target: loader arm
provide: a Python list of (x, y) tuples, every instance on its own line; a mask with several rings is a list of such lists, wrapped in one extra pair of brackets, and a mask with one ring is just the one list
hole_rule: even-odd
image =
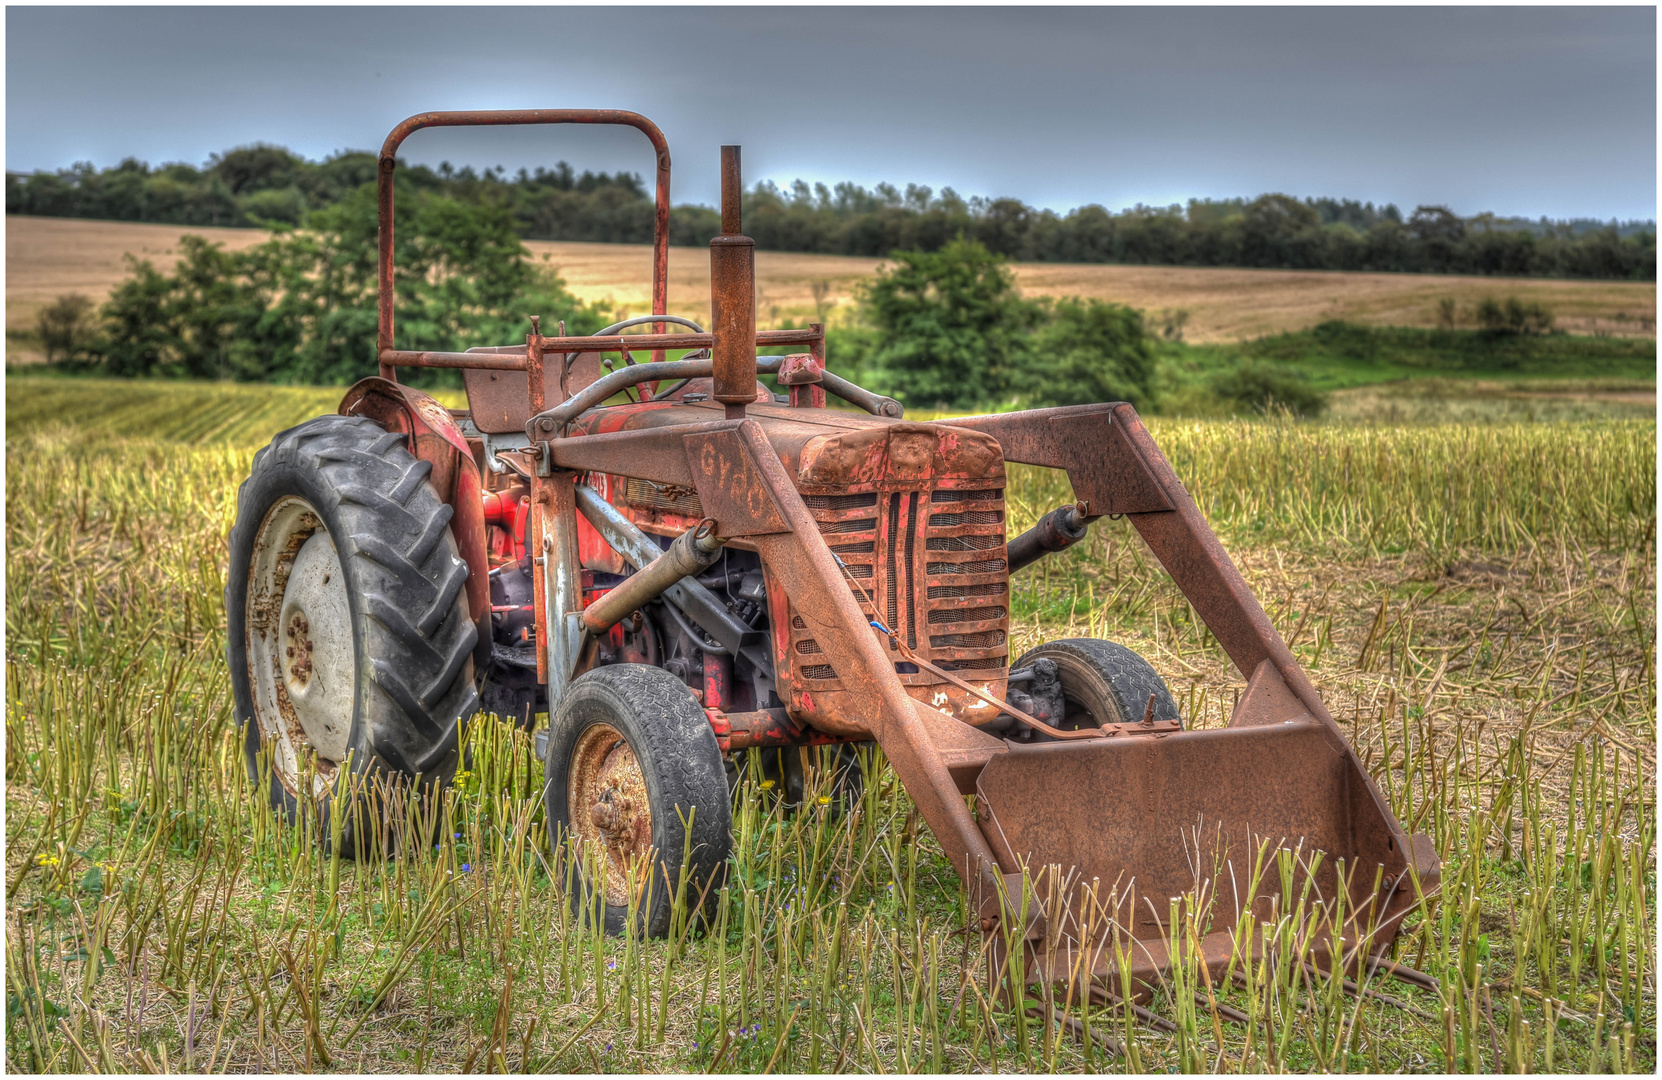
[(999, 441), (1007, 461), (1066, 470), (1076, 498), (1088, 504), (1088, 516), (1126, 515), (1245, 678), (1251, 679), (1261, 663), (1268, 659), (1312, 715), (1333, 724), (1325, 705), (1130, 404), (1106, 403), (953, 419), (951, 425), (985, 432)]

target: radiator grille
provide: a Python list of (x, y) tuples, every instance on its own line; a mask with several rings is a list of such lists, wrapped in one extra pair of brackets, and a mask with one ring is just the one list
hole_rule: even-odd
[(820, 532), (825, 535), (837, 535), (850, 533), (871, 532), (875, 531), (876, 518), (862, 518), (849, 521), (832, 522), (821, 525)]
[(974, 633), (934, 635), (929, 638), (932, 648), (975, 649), (985, 649), (1004, 644), (1005, 634), (1003, 630), (990, 630)]
[(938, 666), (949, 671), (1002, 669), (1005, 665), (1006, 657), (1002, 656), (957, 660), (947, 660), (939, 662)]
[(968, 575), (991, 573), (1003, 570), (1005, 566), (1005, 559), (994, 559), (961, 563), (933, 562), (927, 564), (926, 572), (929, 576)]
[[(805, 494), (802, 498), (830, 546), (846, 568), (846, 583), (866, 618), (881, 621), (920, 656), (944, 669), (995, 672), (1008, 664), (1008, 623), (1003, 490), (979, 485), (973, 489), (889, 490), (834, 494)], [(800, 679), (817, 684), (838, 678), (831, 664), (803, 662), (825, 656), (799, 614), (791, 613), (789, 658)], [(907, 674), (903, 669), (902, 680), (928, 683), (940, 680), (926, 672)], [(905, 659), (889, 647), (896, 664)]]
[(929, 600), (995, 596), (1003, 596), (1008, 592), (1007, 582), (1000, 581), (976, 585), (930, 585), (927, 593)]
[(988, 550), (1005, 546), (1002, 535), (964, 535), (958, 536), (930, 537), (927, 542), (927, 550), (938, 552), (950, 552)]
[(839, 511), (851, 509), (874, 507), (877, 503), (877, 493), (865, 493), (834, 495), (803, 495), (804, 504), (812, 511)]
[(928, 621), (930, 626), (965, 622), (974, 622), (1001, 619), (1006, 616), (1006, 609), (1001, 606), (955, 609), (939, 609), (929, 612)]
[(960, 513), (939, 513), (931, 515), (929, 523), (932, 527), (949, 527), (965, 524), (1000, 524), (1003, 520), (1003, 511), (973, 511)]

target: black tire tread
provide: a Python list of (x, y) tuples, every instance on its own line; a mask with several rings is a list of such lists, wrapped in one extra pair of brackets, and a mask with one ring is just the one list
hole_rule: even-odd
[[(709, 720), (680, 680), (661, 669), (639, 664), (616, 664), (593, 669), (572, 682), (551, 714), (546, 767), (546, 810), (551, 834), (558, 843), (560, 829), (569, 828), (565, 766), (581, 732), (601, 719), (619, 729), (635, 752), (652, 795), (653, 833), (661, 864), (667, 864), (671, 882), (677, 881), (686, 835), (682, 820), (693, 806), (691, 904), (713, 876), (719, 879), (706, 893), (706, 902), (713, 897), (731, 845), (731, 804), (724, 763)], [(651, 910), (641, 913), (648, 936), (668, 934), (673, 905), (662, 886), (662, 872), (657, 870)], [(607, 907), (606, 931), (621, 934), (627, 917), (627, 910)]]
[(1095, 670), (1107, 684), (1121, 716), (1110, 720), (1099, 718), (1099, 722), (1141, 722), (1152, 694), (1155, 702), (1153, 719), (1161, 721), (1180, 720), (1179, 710), (1166, 682), (1143, 657), (1131, 649), (1112, 641), (1090, 638), (1072, 638), (1047, 642), (1023, 654), (1013, 666), (1024, 667), (1045, 655), (1056, 660), (1060, 655)]
[[(348, 581), (355, 632), (369, 662), (361, 665), (350, 744), (368, 752), (365, 769), (384, 768), (410, 776), (452, 772), (462, 727), (477, 709), (478, 695), (468, 664), (479, 636), (464, 593), (468, 570), (447, 530), (453, 512), (428, 482), (432, 464), (414, 458), (400, 433), (387, 431), (368, 418), (326, 414), (280, 433), (255, 455), (252, 471), (239, 490), (237, 519), (232, 531), (233, 564), (226, 585), (227, 618), (238, 626), (228, 637), (233, 681), (242, 671), (241, 605), (247, 590), (247, 556), (267, 506), (252, 506), (262, 476), (280, 470), (316, 474), (324, 506), (310, 499), (325, 519)], [(245, 687), (237, 696), (242, 720), (252, 714)]]

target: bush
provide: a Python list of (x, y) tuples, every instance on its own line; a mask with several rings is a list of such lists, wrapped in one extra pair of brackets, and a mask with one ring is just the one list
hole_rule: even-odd
[(892, 254), (895, 265), (882, 271), (860, 294), (861, 317), (873, 333), (864, 365), (869, 367), (875, 388), (911, 405), (953, 408), (974, 406), (999, 399), (1016, 390), (1032, 349), (1028, 334), (1045, 319), (1044, 307), (1021, 298), (1004, 260), (976, 241), (959, 238), (935, 252), (897, 251)]
[(916, 407), (981, 408), (1017, 398), (1034, 407), (1125, 400), (1145, 409), (1154, 403), (1157, 360), (1140, 311), (1095, 299), (1024, 300), (1004, 260), (977, 241), (960, 238), (936, 252), (898, 251), (891, 254), (896, 263), (860, 292), (854, 320), (828, 329), (827, 358), (841, 373)]
[(47, 364), (74, 364), (86, 360), (96, 333), (93, 301), (80, 293), (58, 296), (56, 301), (41, 311), (38, 320), (38, 333)]
[(1538, 302), (1522, 303), (1514, 296), (1502, 303), (1489, 296), (1479, 302), (1476, 312), (1479, 323), (1492, 335), (1532, 335), (1545, 334), (1551, 330), (1554, 322), (1554, 316), (1551, 311)]
[[(106, 334), (93, 348), (110, 374), (331, 384), (348, 383), (376, 371), (376, 210), (373, 190), (360, 189), (354, 196), (307, 217), (307, 229), (283, 233), (254, 248), (232, 253), (195, 235), (181, 238), (181, 257), (172, 274), (163, 275), (147, 262), (130, 261), (131, 275), (116, 288), (103, 310)], [(558, 277), (530, 262), (507, 210), (413, 192), (397, 204), (397, 343), (402, 348), (450, 351), (523, 339), (528, 314), (542, 314), (546, 326), (564, 318), (570, 333), (588, 333), (602, 326), (603, 314), (572, 297)], [(421, 384), (457, 383), (455, 372), (411, 371), (408, 377)]]
[(1153, 406), (1156, 363), (1140, 311), (1096, 299), (1065, 298), (1050, 305), (1050, 319), (1036, 331), (1030, 362), (1031, 377), (1025, 381), (1024, 393), (1031, 405), (1070, 405), (1109, 401), (1128, 401), (1141, 410)]
[(306, 198), (297, 187), (256, 191), (238, 200), (239, 207), (251, 221), (267, 226), (298, 225), (305, 217), (309, 209)]
[(1210, 385), (1212, 392), (1221, 399), (1264, 414), (1284, 410), (1300, 417), (1317, 416), (1326, 409), (1327, 397), (1316, 390), (1296, 372), (1248, 361), (1213, 378)]

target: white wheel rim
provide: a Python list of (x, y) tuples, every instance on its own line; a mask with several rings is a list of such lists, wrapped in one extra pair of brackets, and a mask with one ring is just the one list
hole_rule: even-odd
[(249, 677), (261, 742), (272, 751), (274, 777), (292, 794), (300, 792), (306, 770), (311, 769), (313, 795), (325, 794), (347, 753), (353, 712), (356, 666), (347, 589), (336, 549), (316, 510), (298, 496), (285, 496), (269, 509), (256, 537), (250, 563), (246, 619)]

